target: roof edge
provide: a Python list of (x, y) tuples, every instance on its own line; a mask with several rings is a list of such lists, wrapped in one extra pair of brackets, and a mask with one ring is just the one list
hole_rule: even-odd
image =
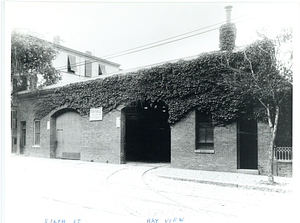
[(63, 50), (69, 52), (78, 54), (87, 58), (89, 58), (95, 60), (100, 61), (104, 63), (119, 67), (121, 66), (120, 64), (106, 60), (95, 56), (84, 53), (77, 50), (72, 49), (64, 46), (49, 42), (50, 44), (54, 46), (54, 48), (58, 49), (59, 50)]

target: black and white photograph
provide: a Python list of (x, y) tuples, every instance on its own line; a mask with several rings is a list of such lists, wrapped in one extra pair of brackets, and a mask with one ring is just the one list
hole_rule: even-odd
[(77, 223), (120, 222), (143, 223), (240, 222), (299, 222), (299, 170), (296, 126), (297, 88), (295, 84), (299, 78), (299, 2), (262, 2), (240, 1), (229, 2), (137, 1), (24, 1), (2, 0), (1, 6), (1, 223)]

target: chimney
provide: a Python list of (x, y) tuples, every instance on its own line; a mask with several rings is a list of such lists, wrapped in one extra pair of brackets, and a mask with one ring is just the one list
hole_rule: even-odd
[(55, 37), (54, 35), (53, 42), (55, 44), (60, 45), (60, 37), (61, 36), (57, 35)]
[(226, 23), (222, 25), (221, 26), (219, 32), (219, 46), (221, 51), (232, 51), (235, 47), (235, 43), (237, 30), (235, 24), (233, 23), (231, 23), (231, 11), (233, 7), (231, 6), (227, 6), (225, 7), (226, 11)]
[(86, 51), (86, 54), (91, 55), (92, 55), (92, 52), (90, 51)]
[(226, 23), (230, 23), (231, 21), (231, 11), (233, 7), (231, 6), (227, 6), (225, 7), (226, 11)]

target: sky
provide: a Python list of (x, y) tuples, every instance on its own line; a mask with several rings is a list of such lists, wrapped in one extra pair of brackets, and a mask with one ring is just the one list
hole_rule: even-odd
[[(61, 39), (61, 45), (83, 52), (90, 51), (96, 56), (120, 64), (122, 69), (124, 70), (196, 55), (202, 53), (219, 49), (219, 26), (226, 21), (225, 6), (232, 5), (231, 21), (237, 24), (237, 35), (236, 46), (246, 45), (257, 39), (256, 30), (265, 27), (270, 27), (271, 33), (278, 33), (281, 27), (288, 27), (299, 24), (298, 3), (239, 3), (217, 2), (213, 3), (193, 2), (188, 3), (176, 2), (155, 3), (151, 2), (121, 2), (115, 3), (72, 1), (37, 1), (33, 2), (5, 1), (6, 33), (14, 29), (18, 31), (33, 33), (37, 36), (52, 42), (55, 35), (59, 35)], [(111, 58), (107, 56), (145, 45), (150, 49)], [(173, 41), (172, 37), (181, 35), (182, 40)], [(160, 46), (148, 45), (159, 41)], [(185, 33), (190, 33), (193, 37), (188, 37)], [(171, 43), (163, 44), (171, 40)]]

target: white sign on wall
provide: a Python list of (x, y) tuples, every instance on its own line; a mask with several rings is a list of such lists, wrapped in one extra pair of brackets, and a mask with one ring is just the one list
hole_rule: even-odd
[(100, 108), (91, 108), (90, 111), (90, 121), (97, 121), (102, 120), (102, 107), (98, 107)]

